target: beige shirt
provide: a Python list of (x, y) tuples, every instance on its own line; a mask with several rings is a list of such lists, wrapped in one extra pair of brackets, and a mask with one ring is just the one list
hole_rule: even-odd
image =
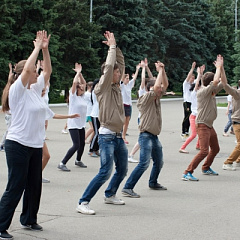
[(124, 66), (124, 58), (120, 49), (110, 46), (108, 53), (104, 70), (104, 73), (101, 77), (99, 83), (95, 86), (94, 91), (97, 97), (99, 105), (99, 119), (101, 126), (110, 130), (118, 133), (122, 130), (125, 118), (124, 108), (123, 103), (121, 91), (119, 84), (112, 83), (113, 77), (114, 66), (117, 60), (117, 62), (122, 75), (123, 74)]
[(137, 101), (137, 106), (141, 114), (140, 119), (140, 123), (139, 127), (141, 133), (146, 131), (151, 133), (154, 135), (159, 135), (161, 131), (162, 123), (161, 112), (161, 108), (160, 99), (162, 95), (159, 97), (151, 90), (152, 91), (148, 92), (139, 98), (138, 103)]
[(215, 96), (217, 93), (223, 89), (222, 83), (220, 83), (216, 86), (213, 85), (212, 81), (207, 87), (203, 86), (197, 91), (197, 106), (198, 104), (196, 123), (199, 124), (204, 124), (211, 128), (213, 127), (213, 123), (217, 116), (217, 108)]
[(232, 95), (233, 99), (232, 97), (232, 115), (231, 117), (233, 122), (240, 122), (240, 90), (233, 88), (227, 84), (224, 88), (227, 93), (231, 95)]

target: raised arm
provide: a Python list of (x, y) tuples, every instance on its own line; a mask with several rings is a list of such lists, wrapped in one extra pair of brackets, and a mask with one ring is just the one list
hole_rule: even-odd
[(84, 78), (83, 77), (81, 73), (82, 69), (82, 68), (81, 64), (77, 63), (75, 63), (75, 68), (73, 69), (76, 73), (74, 78), (73, 81), (72, 87), (71, 90), (73, 95), (76, 91), (77, 84), (81, 84), (81, 81), (85, 83), (85, 87), (86, 87), (86, 83)]
[(43, 60), (43, 74), (45, 82), (45, 84), (46, 86), (50, 78), (52, 71), (51, 61), (48, 46), (49, 46), (49, 42), (51, 35), (47, 36), (47, 32), (45, 31), (43, 31), (43, 44), (42, 48)]
[(221, 74), (222, 70), (223, 72), (222, 68), (223, 70), (223, 57), (220, 55), (218, 55), (215, 62), (214, 61), (215, 68), (216, 66), (216, 71), (214, 76), (213, 83), (214, 86), (217, 86), (220, 80), (220, 76), (222, 78), (221, 81), (224, 87), (225, 85), (226, 87), (227, 82), (226, 75), (225, 76), (225, 71), (224, 70), (224, 74), (222, 77)]
[(43, 31), (38, 31), (36, 35), (36, 39), (33, 41), (34, 45), (34, 49), (30, 56), (28, 58), (24, 66), (24, 68), (21, 74), (21, 79), (23, 86), (26, 86), (29, 82), (33, 72), (35, 68), (36, 69), (35, 65), (39, 52), (42, 48), (43, 47), (44, 35)]
[(189, 82), (190, 81), (193, 74), (193, 72), (196, 66), (196, 62), (193, 62), (190, 70), (187, 76), (186, 81)]
[(197, 78), (195, 84), (194, 90), (197, 91), (198, 87), (199, 87), (199, 83), (202, 77), (203, 73), (205, 69), (205, 65), (203, 65), (197, 68), (197, 74), (198, 72)]
[(148, 66), (148, 61), (146, 57), (144, 60), (144, 61), (147, 73), (149, 78), (153, 78), (153, 75), (151, 71)]
[(156, 70), (158, 73), (156, 81), (154, 85), (154, 92), (155, 92), (157, 96), (161, 96), (162, 92), (165, 92), (166, 88), (167, 90), (168, 84), (168, 79), (165, 71), (164, 64), (159, 61), (158, 60), (156, 64), (155, 62)]
[(145, 89), (146, 83), (146, 75), (145, 77), (146, 73), (146, 66), (144, 61), (141, 61), (140, 66), (142, 67), (141, 80), (141, 86), (140, 84), (141, 89)]

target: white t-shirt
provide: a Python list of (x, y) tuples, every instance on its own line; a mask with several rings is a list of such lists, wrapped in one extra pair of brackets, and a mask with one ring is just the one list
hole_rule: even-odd
[(90, 116), (92, 117), (96, 117), (94, 118), (99, 117), (99, 104), (97, 100), (96, 95), (94, 92), (94, 89), (92, 92), (93, 105), (92, 110)]
[(232, 96), (230, 95), (227, 96), (227, 101), (230, 102), (229, 110), (232, 110)]
[(191, 86), (191, 84), (185, 80), (183, 83), (183, 94), (184, 102), (191, 102), (191, 92), (189, 90)]
[(86, 116), (91, 116), (91, 112), (93, 107), (93, 105), (91, 101), (91, 92), (87, 92), (89, 91), (85, 92), (85, 99), (87, 103), (87, 112)]
[(197, 91), (193, 90), (191, 93), (191, 109), (192, 113), (191, 114), (195, 116), (197, 115)]
[(69, 115), (78, 113), (81, 116), (77, 118), (68, 118), (67, 125), (69, 130), (70, 129), (80, 129), (85, 128), (86, 119), (87, 107), (87, 102), (86, 102), (84, 94), (80, 96), (76, 96), (76, 91), (73, 95), (71, 90), (70, 89), (69, 98)]
[(45, 133), (45, 123), (46, 111), (47, 107), (42, 98), (41, 95), (45, 84), (43, 75), (41, 74), (38, 78), (37, 83), (31, 84), (30, 89), (27, 89), (28, 84), (24, 87), (21, 80), (21, 74), (15, 82), (11, 85), (9, 93), (9, 104), (11, 111), (12, 116), (12, 120), (11, 125), (8, 130), (7, 139), (15, 141), (25, 146), (36, 148), (43, 148), (43, 141)]
[(131, 80), (130, 80), (128, 84), (125, 85), (123, 82), (120, 84), (121, 91), (123, 100), (123, 104), (130, 105), (132, 105), (131, 92), (132, 89), (134, 85), (135, 81), (133, 79)]
[(48, 105), (49, 101), (49, 95), (48, 97), (49, 91), (49, 86), (47, 86), (45, 92), (45, 93), (43, 97), (44, 100), (47, 105)]
[[(138, 93), (139, 97), (139, 98), (147, 92), (146, 89), (147, 88), (143, 88), (143, 90), (140, 85)], [(140, 118), (141, 114), (139, 111), (138, 118)]]

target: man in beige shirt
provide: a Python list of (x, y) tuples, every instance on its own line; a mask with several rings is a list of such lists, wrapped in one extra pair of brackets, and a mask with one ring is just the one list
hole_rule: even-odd
[[(198, 178), (194, 177), (192, 174), (202, 160), (206, 157), (206, 159), (202, 167), (202, 173), (205, 175), (219, 175), (211, 169), (211, 166), (215, 157), (220, 150), (217, 135), (213, 127), (213, 123), (217, 116), (217, 109), (215, 96), (218, 92), (222, 90), (227, 81), (225, 74), (221, 74), (221, 70), (223, 67), (223, 57), (220, 55), (218, 55), (216, 61), (214, 62), (216, 69), (215, 74), (211, 72), (207, 72), (203, 75), (202, 80), (202, 86), (198, 91), (197, 96), (198, 112), (196, 120), (196, 127), (199, 138), (200, 145), (200, 149), (199, 153), (195, 156), (185, 171), (182, 177), (182, 180), (187, 181), (189, 180), (194, 181), (198, 181)], [(221, 76), (221, 82), (219, 81)], [(210, 151), (208, 150), (210, 146)]]
[(116, 42), (113, 33), (107, 31), (104, 35), (106, 39), (103, 43), (110, 47), (109, 49), (106, 61), (102, 68), (102, 75), (99, 82), (94, 89), (99, 105), (99, 120), (101, 125), (99, 131), (99, 138), (100, 156), (101, 166), (98, 174), (91, 181), (79, 201), (79, 206), (77, 207), (77, 211), (83, 214), (93, 215), (96, 212), (89, 207), (89, 203), (102, 185), (110, 178), (113, 167), (113, 163), (115, 163), (115, 172), (105, 192), (104, 200), (106, 204), (125, 205), (124, 201), (115, 197), (120, 184), (126, 175), (127, 174), (128, 158), (128, 152), (125, 144), (122, 138), (121, 132), (123, 127), (125, 117), (121, 91), (119, 86), (119, 82), (124, 71), (124, 58), (119, 48), (116, 48)]
[(133, 189), (140, 178), (149, 166), (151, 157), (153, 161), (153, 165), (149, 181), (149, 188), (156, 190), (167, 190), (167, 188), (161, 185), (157, 181), (159, 175), (163, 165), (163, 161), (162, 146), (158, 138), (161, 131), (162, 124), (160, 99), (166, 90), (168, 86), (168, 80), (164, 68), (164, 64), (158, 61), (155, 65), (158, 72), (157, 80), (150, 80), (147, 85), (147, 93), (139, 98), (137, 106), (141, 114), (139, 127), (140, 131), (139, 139), (138, 141), (140, 145), (140, 159), (138, 164), (131, 174), (122, 190), (122, 194), (129, 197), (138, 198), (141, 196), (133, 191)]

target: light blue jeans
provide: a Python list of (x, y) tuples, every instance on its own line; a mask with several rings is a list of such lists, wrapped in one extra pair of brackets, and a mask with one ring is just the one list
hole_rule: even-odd
[(116, 194), (120, 184), (126, 175), (128, 167), (128, 151), (124, 142), (122, 138), (111, 134), (99, 134), (99, 138), (100, 156), (101, 166), (98, 174), (91, 181), (83, 194), (82, 198), (79, 201), (80, 205), (83, 202), (90, 202), (93, 197), (99, 189), (110, 177), (112, 172), (113, 166), (113, 161), (115, 164), (115, 172), (105, 192), (105, 197), (110, 197)]
[(140, 145), (140, 160), (138, 164), (133, 171), (127, 181), (124, 187), (126, 189), (133, 189), (138, 181), (142, 175), (146, 170), (148, 167), (150, 163), (150, 159), (152, 156), (153, 164), (152, 170), (151, 172), (149, 182), (149, 186), (153, 187), (157, 184), (157, 180), (163, 165), (163, 159), (162, 146), (158, 138), (159, 137), (148, 132), (143, 132), (139, 134), (139, 139), (138, 141)]

